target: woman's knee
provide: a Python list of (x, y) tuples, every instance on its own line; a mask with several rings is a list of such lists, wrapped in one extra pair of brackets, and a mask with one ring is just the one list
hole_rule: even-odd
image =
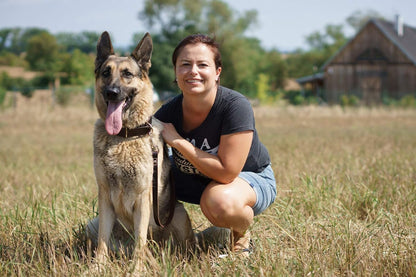
[(218, 185), (213, 185), (208, 186), (204, 191), (201, 197), (200, 205), (204, 213), (209, 213), (211, 216), (216, 218), (228, 216), (232, 214), (235, 208), (235, 204), (232, 196), (229, 191), (223, 187), (218, 186), (225, 186), (220, 184)]
[(229, 197), (228, 199), (228, 194), (227, 190), (220, 187), (218, 186), (225, 186), (223, 185), (217, 185), (215, 186), (209, 186), (206, 188), (202, 194), (201, 199), (201, 206), (202, 206), (209, 210), (212, 214), (219, 215), (224, 214), (222, 213), (228, 212), (231, 207), (232, 206)]

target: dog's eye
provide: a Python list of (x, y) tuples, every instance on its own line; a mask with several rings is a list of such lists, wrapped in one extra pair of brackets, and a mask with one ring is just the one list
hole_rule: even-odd
[(133, 76), (133, 75), (130, 71), (126, 70), (125, 70), (122, 72), (123, 76), (123, 77), (128, 78), (132, 78)]
[(102, 76), (106, 78), (110, 76), (111, 74), (111, 69), (107, 67), (102, 73)]

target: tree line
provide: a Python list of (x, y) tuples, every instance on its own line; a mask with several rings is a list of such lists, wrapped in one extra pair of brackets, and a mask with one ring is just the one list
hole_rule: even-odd
[[(248, 29), (256, 27), (258, 14), (256, 10), (250, 10), (239, 14), (226, 3), (220, 0), (146, 0), (143, 9), (138, 12), (138, 20), (144, 23), (152, 36), (154, 45), (154, 53), (152, 57), (151, 79), (157, 92), (178, 92), (175, 84), (171, 56), (174, 48), (181, 39), (190, 34), (202, 33), (214, 36), (220, 45), (223, 62), (221, 84), (239, 91), (249, 97), (265, 101), (279, 97), (285, 97), (283, 90), (286, 78), (294, 78), (314, 74), (348, 39), (344, 32), (344, 25), (327, 25), (323, 31), (317, 31), (305, 37), (306, 50), (300, 48), (290, 53), (282, 53), (277, 49), (264, 49), (259, 39), (245, 35)], [(65, 33), (51, 34), (48, 30), (36, 28), (2, 28), (0, 32), (0, 65), (21, 66), (34, 71), (42, 72), (42, 75), (29, 82), (34, 86), (46, 86), (59, 76), (62, 85), (93, 86), (93, 70), (96, 47), (100, 32)], [(364, 12), (356, 12), (347, 18), (347, 24), (358, 30), (369, 17), (380, 16), (374, 11)], [(13, 80), (4, 73), (0, 77), (0, 92), (15, 87), (24, 86), (25, 80)], [(121, 54), (132, 51), (143, 34), (137, 33), (132, 35), (132, 44), (126, 49), (115, 49)]]

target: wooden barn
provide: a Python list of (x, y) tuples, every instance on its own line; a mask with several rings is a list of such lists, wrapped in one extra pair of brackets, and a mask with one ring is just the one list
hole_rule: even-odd
[[(322, 95), (329, 104), (338, 103), (342, 95), (356, 95), (365, 105), (375, 105), (381, 103), (383, 97), (398, 99), (408, 94), (416, 95), (416, 28), (405, 25), (398, 15), (395, 22), (391, 22), (378, 19), (372, 19), (345, 45), (331, 58), (325, 63), (321, 70), (320, 79), (308, 78), (303, 78), (303, 80), (318, 84), (322, 89)], [(304, 85), (301, 78), (300, 83)]]

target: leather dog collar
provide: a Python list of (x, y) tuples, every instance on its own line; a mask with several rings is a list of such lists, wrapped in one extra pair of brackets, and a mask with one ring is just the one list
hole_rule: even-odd
[(121, 137), (127, 138), (137, 136), (142, 136), (147, 135), (152, 133), (153, 129), (152, 122), (152, 118), (150, 118), (146, 123), (135, 128), (131, 129), (123, 127), (117, 135)]

